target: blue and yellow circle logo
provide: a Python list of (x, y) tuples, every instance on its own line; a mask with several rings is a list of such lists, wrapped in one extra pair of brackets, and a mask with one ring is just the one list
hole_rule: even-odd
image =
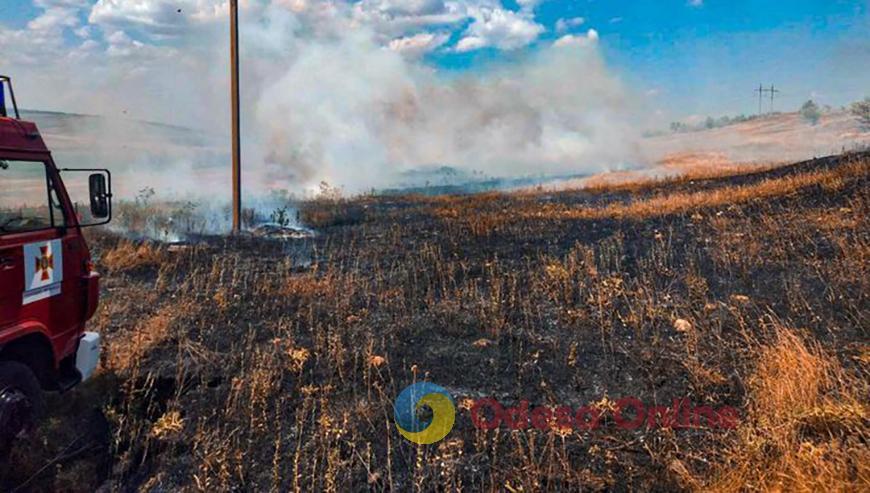
[[(451, 396), (443, 387), (427, 382), (421, 382), (409, 386), (400, 393), (394, 404), (394, 415), (398, 431), (409, 441), (419, 444), (432, 444), (444, 438), (451, 430), (455, 421), (455, 405)], [(429, 407), (432, 413), (431, 418), (419, 419), (417, 412), (424, 407)]]

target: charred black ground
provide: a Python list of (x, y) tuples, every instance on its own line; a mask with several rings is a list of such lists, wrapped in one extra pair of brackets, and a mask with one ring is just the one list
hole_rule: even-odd
[[(794, 442), (816, 448), (848, 488), (867, 484), (868, 289), (870, 154), (850, 154), (804, 162), (759, 173), (700, 180), (680, 180), (599, 190), (458, 196), (394, 196), (308, 202), (302, 208), (302, 218), (319, 232), (313, 239), (213, 238), (177, 249), (100, 232), (91, 239), (104, 273), (103, 304), (93, 325), (107, 340), (100, 375), (77, 391), (53, 398), (53, 413), (39, 435), (22, 444), (0, 469), (1, 488), (90, 491), (102, 485), (125, 490), (411, 490), (708, 489), (789, 487), (792, 462), (810, 472), (815, 463), (790, 458), (786, 440), (766, 435), (761, 411), (770, 351), (790, 348), (792, 333), (807, 355), (831, 365), (831, 374), (799, 393), (819, 395), (768, 426), (794, 426)], [(475, 430), (469, 417), (469, 401), (486, 395), (511, 404), (527, 398), (533, 405), (606, 406), (625, 395), (665, 406), (683, 396), (698, 404), (736, 407), (742, 415), (739, 429), (621, 430), (612, 426), (589, 432)], [(396, 433), (391, 404), (402, 388), (421, 379), (447, 387), (459, 406), (456, 426), (442, 443), (414, 446)], [(764, 453), (756, 457), (744, 446), (755, 431)], [(781, 408), (792, 405), (783, 391), (769, 397)], [(758, 463), (757, 470), (740, 470), (745, 457)], [(777, 378), (787, 383), (801, 359)], [(806, 415), (823, 417), (807, 426)]]

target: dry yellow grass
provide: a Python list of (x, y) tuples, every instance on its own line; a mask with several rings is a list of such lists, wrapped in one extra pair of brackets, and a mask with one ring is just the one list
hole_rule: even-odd
[[(870, 167), (866, 161), (858, 161), (833, 169), (817, 171), (770, 179), (748, 185), (730, 186), (698, 192), (670, 193), (623, 203), (612, 203), (600, 208), (585, 208), (569, 209), (553, 212), (556, 218), (586, 219), (623, 218), (642, 220), (650, 217), (681, 213), (695, 209), (719, 207), (726, 205), (735, 205), (754, 200), (763, 200), (773, 197), (789, 195), (807, 187), (820, 186), (831, 192), (836, 192), (845, 180), (870, 173)], [(531, 217), (539, 217), (548, 213), (544, 212), (527, 214)]]
[(866, 401), (869, 389), (866, 382), (844, 372), (837, 361), (828, 355), (816, 344), (809, 344), (794, 332), (781, 327), (776, 328), (776, 341), (771, 345), (760, 349), (756, 370), (748, 380), (749, 392), (746, 421), (739, 428), (736, 443), (726, 452), (726, 464), (702, 490), (727, 492), (748, 491), (866, 491), (870, 486), (870, 450), (867, 446), (870, 417)]
[(126, 240), (122, 240), (113, 248), (104, 254), (101, 260), (100, 266), (105, 268), (114, 273), (126, 272), (139, 269), (158, 268), (163, 264), (167, 257), (163, 248), (150, 243), (136, 243)]
[(626, 192), (632, 197), (624, 201), (611, 201), (598, 206), (589, 204), (571, 205), (555, 201), (542, 203), (538, 199), (543, 193), (523, 193), (510, 196), (500, 193), (481, 194), (470, 197), (449, 197), (433, 202), (432, 214), (443, 220), (464, 225), (470, 233), (476, 236), (486, 236), (495, 231), (522, 221), (549, 220), (592, 220), (611, 219), (641, 221), (649, 218), (729, 206), (787, 196), (812, 187), (820, 187), (830, 194), (838, 191), (846, 181), (870, 174), (870, 159), (860, 158), (834, 168), (811, 171), (764, 179), (749, 184), (725, 186), (699, 191), (662, 191), (649, 194), (641, 193), (657, 187), (663, 183), (670, 185), (685, 184), (695, 179), (731, 176), (735, 171), (731, 169), (706, 171), (682, 176), (661, 182), (643, 180), (600, 190)]
[(639, 192), (644, 190), (691, 182), (718, 179), (768, 171), (784, 165), (784, 163), (733, 164), (724, 159), (699, 159), (693, 162), (676, 162), (663, 161), (660, 170), (667, 173), (665, 176), (628, 171), (606, 173), (583, 180), (583, 185), (575, 189), (600, 193), (609, 192)]
[(160, 309), (153, 315), (142, 320), (132, 328), (124, 338), (116, 338), (110, 341), (105, 362), (104, 369), (117, 373), (122, 373), (137, 365), (141, 359), (158, 345), (167, 340), (171, 334), (170, 330), (173, 322), (180, 313), (189, 313), (189, 309), (175, 304), (171, 304)]

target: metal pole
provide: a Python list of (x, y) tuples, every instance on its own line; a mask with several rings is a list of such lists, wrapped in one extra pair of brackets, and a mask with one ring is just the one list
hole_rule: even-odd
[(760, 116), (762, 112), (762, 98), (764, 90), (761, 84), (759, 84), (758, 92), (759, 96), (758, 116), (759, 115)]
[(773, 113), (773, 106), (775, 93), (780, 92), (779, 90), (775, 89), (775, 87), (772, 83), (770, 90), (770, 112)]
[(239, 96), (239, 63), (238, 40), (238, 0), (230, 0), (230, 40), (231, 62), (231, 97), (232, 119), (232, 170), (233, 204), (233, 233), (238, 233), (241, 229), (241, 160), (240, 137)]

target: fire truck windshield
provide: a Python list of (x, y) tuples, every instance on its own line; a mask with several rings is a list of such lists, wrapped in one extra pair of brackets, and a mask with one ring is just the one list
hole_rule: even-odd
[(53, 192), (45, 163), (37, 161), (0, 160), (0, 234), (25, 232), (64, 226), (64, 217), (58, 200), (52, 198)]

